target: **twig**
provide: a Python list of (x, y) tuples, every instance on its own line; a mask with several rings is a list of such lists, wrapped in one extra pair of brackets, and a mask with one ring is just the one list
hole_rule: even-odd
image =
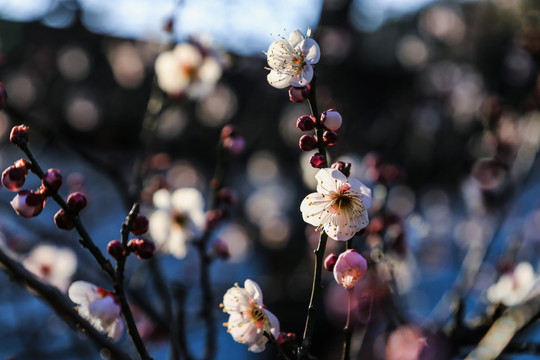
[(119, 360), (132, 360), (132, 358), (118, 346), (114, 344), (93, 327), (90, 323), (79, 315), (77, 311), (73, 308), (73, 304), (59, 291), (55, 288), (40, 281), (19, 263), (11, 258), (0, 248), (0, 262), (3, 266), (5, 271), (20, 283), (30, 288), (42, 298), (55, 312), (65, 322), (70, 326), (74, 328), (78, 328), (84, 333), (99, 347), (107, 349), (111, 353), (111, 358)]
[(324, 128), (321, 123), (317, 105), (316, 96), (316, 75), (314, 74), (313, 78), (310, 84), (311, 88), (310, 87), (310, 92), (308, 98), (308, 103), (310, 108), (311, 114), (316, 120), (316, 133), (318, 149), (318, 152), (323, 155), (326, 159), (327, 157), (325, 146), (323, 139)]
[(342, 360), (350, 360), (350, 349), (351, 341), (353, 330), (353, 326), (350, 321), (351, 313), (351, 305), (353, 293), (352, 294), (352, 289), (347, 289), (347, 299), (348, 297), (347, 306), (347, 317), (346, 324), (344, 328), (344, 334), (345, 336), (343, 348)]
[(318, 247), (314, 252), (315, 260), (313, 283), (310, 301), (302, 343), (298, 353), (298, 359), (305, 359), (309, 358), (309, 351), (312, 344), (311, 340), (314, 329), (315, 321), (315, 315), (319, 301), (321, 289), (321, 281), (324, 255), (328, 236), (325, 232), (321, 232)]
[[(114, 289), (120, 303), (121, 310), (127, 325), (128, 333), (132, 339), (135, 346), (142, 360), (152, 360), (148, 353), (139, 333), (125, 294), (124, 287), (124, 274), (125, 262), (127, 258), (126, 253), (122, 256), (118, 258), (116, 265), (116, 275), (113, 282)], [(139, 212), (139, 205), (135, 203), (126, 220), (127, 221), (122, 224), (121, 237), (122, 244), (126, 250), (127, 248), (129, 233), (134, 220)]]
[(178, 341), (180, 349), (182, 355), (185, 360), (190, 360), (194, 357), (191, 355), (187, 346), (186, 338), (185, 325), (185, 307), (184, 307), (187, 294), (187, 291), (185, 287), (179, 284), (175, 284), (173, 288), (175, 299), (176, 299), (177, 307), (176, 321), (178, 330)]

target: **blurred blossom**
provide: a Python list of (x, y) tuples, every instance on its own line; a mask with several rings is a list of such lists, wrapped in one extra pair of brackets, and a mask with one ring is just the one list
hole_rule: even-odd
[(457, 84), (451, 94), (450, 101), (451, 112), (452, 112), (455, 125), (458, 127), (469, 124), (480, 110), (484, 99), (482, 79), (479, 74), (472, 70), (465, 73), (461, 80)]
[(76, 281), (69, 287), (68, 294), (71, 301), (78, 305), (77, 310), (81, 316), (87, 320), (100, 332), (105, 333), (115, 341), (118, 341), (122, 335), (124, 326), (122, 320), (120, 306), (114, 293), (84, 281)]
[(521, 48), (513, 47), (504, 58), (503, 69), (503, 78), (509, 86), (519, 87), (524, 86), (531, 82), (536, 71), (536, 66), (530, 54)]
[(26, 74), (21, 72), (19, 73), (12, 73), (4, 74), (2, 81), (7, 93), (9, 94), (9, 103), (14, 106), (24, 108), (31, 107), (36, 100), (38, 88), (34, 80)]
[(57, 57), (57, 65), (60, 73), (67, 79), (73, 81), (78, 81), (87, 77), (90, 71), (90, 66), (91, 64), (89, 55), (87, 51), (81, 47), (76, 45), (69, 45), (59, 49)]
[(27, 270), (31, 272), (43, 281), (52, 285), (58, 288), (62, 291), (66, 291), (71, 281), (71, 277), (75, 273), (77, 266), (77, 259), (75, 253), (71, 249), (63, 247), (58, 247), (51, 245), (38, 245), (24, 258), (23, 263)]
[(183, 161), (174, 164), (168, 171), (166, 177), (167, 183), (169, 187), (175, 189), (183, 187), (195, 187), (199, 186), (203, 182), (199, 174), (192, 164), (188, 162)]
[(222, 85), (217, 85), (210, 93), (197, 104), (197, 113), (202, 123), (208, 126), (215, 127), (222, 126), (235, 115), (237, 108), (237, 98), (233, 90), (226, 86)]
[(133, 43), (127, 41), (123, 41), (109, 46), (107, 50), (107, 56), (112, 68), (115, 80), (123, 87), (128, 88), (138, 88), (144, 79), (145, 73), (144, 63), (137, 49)]
[(488, 299), (491, 303), (502, 303), (507, 306), (514, 306), (524, 301), (528, 296), (534, 286), (537, 276), (531, 264), (527, 262), (520, 262), (511, 273), (507, 273), (502, 275), (497, 282), (489, 287), (486, 294)]
[(473, 167), (472, 172), (472, 176), (480, 188), (484, 190), (495, 191), (500, 190), (507, 178), (507, 171), (504, 166), (501, 162), (491, 158), (484, 158), (476, 161)]
[(81, 131), (91, 131), (98, 125), (101, 119), (101, 111), (95, 101), (88, 97), (81, 94), (74, 95), (66, 101), (66, 108), (65, 110), (68, 123), (75, 129)]
[(278, 182), (278, 183), (266, 185), (259, 188), (250, 195), (245, 204), (245, 210), (248, 217), (252, 222), (261, 226), (266, 221), (268, 216), (273, 216), (281, 213), (289, 209), (292, 203), (293, 195), (289, 188)]
[(483, 199), (481, 190), (478, 186), (477, 182), (471, 178), (469, 178), (462, 182), (461, 189), (462, 197), (469, 212), (474, 213), (483, 212), (484, 210)]
[(434, 92), (442, 94), (448, 94), (455, 88), (461, 76), (461, 70), (460, 66), (449, 61), (443, 61), (431, 64), (430, 64), (422, 75), (422, 86), (425, 93), (430, 94)]
[(490, 227), (479, 219), (475, 218), (472, 218), (458, 222), (454, 228), (454, 238), (456, 243), (460, 248), (465, 250), (470, 248), (472, 246), (477, 246), (481, 244), (486, 237), (486, 232)]
[(407, 244), (413, 251), (417, 250), (422, 241), (429, 233), (430, 226), (424, 219), (422, 216), (416, 213), (411, 213), (406, 219), (406, 224)]
[(276, 249), (280, 249), (287, 245), (291, 229), (290, 228), (290, 221), (285, 215), (281, 213), (277, 213), (266, 217), (264, 221), (260, 221), (259, 225), (261, 233), (261, 243), (269, 248)]
[(441, 6), (437, 5), (429, 8), (423, 12), (420, 18), (420, 26), (425, 32), (439, 40), (449, 45), (455, 45), (461, 41), (464, 37), (466, 32), (466, 27), (461, 15), (456, 8), (452, 8), (448, 6)]
[(162, 90), (171, 95), (179, 96), (185, 93), (191, 98), (195, 99), (202, 98), (208, 95), (221, 77), (222, 71), (221, 66), (216, 59), (212, 56), (210, 52), (206, 52), (195, 45), (188, 43), (182, 43), (177, 45), (172, 51), (165, 51), (160, 54), (156, 60), (155, 65), (155, 71), (158, 79), (158, 83)]
[(244, 227), (238, 224), (228, 224), (221, 228), (218, 233), (217, 236), (225, 242), (228, 246), (230, 254), (230, 262), (239, 262), (245, 259), (250, 249), (252, 241), (250, 236)]
[(248, 180), (253, 184), (257, 186), (270, 183), (270, 182), (275, 181), (279, 174), (279, 167), (276, 159), (274, 155), (267, 151), (259, 151), (251, 156), (248, 161), (247, 168), (247, 172)]
[(156, 133), (158, 137), (167, 140), (172, 140), (178, 137), (182, 132), (187, 124), (189, 120), (186, 114), (183, 109), (179, 106), (169, 106), (164, 110), (160, 116)]
[(414, 193), (412, 189), (405, 185), (399, 185), (390, 189), (388, 194), (387, 207), (389, 211), (395, 213), (401, 217), (405, 217), (412, 212), (415, 206), (416, 198)]
[(420, 38), (414, 35), (406, 35), (398, 42), (396, 52), (397, 57), (400, 62), (405, 68), (412, 69), (416, 69), (421, 67), (426, 64), (429, 54), (429, 50), (426, 45), (424, 41)]
[(149, 218), (149, 232), (153, 239), (158, 250), (165, 253), (169, 253), (178, 258), (184, 258), (188, 251), (189, 241), (194, 240), (201, 236), (204, 230), (206, 220), (203, 210), (204, 204), (202, 195), (196, 188), (180, 188), (171, 193), (165, 189), (161, 189), (155, 192), (153, 198), (153, 204), (156, 209)]
[(385, 352), (385, 360), (419, 360), (423, 348), (427, 346), (426, 339), (418, 328), (411, 325), (405, 325), (398, 328), (391, 333), (387, 340)]
[[(350, 33), (343, 28), (335, 27), (322, 27), (320, 30), (319, 41), (321, 48), (321, 54), (324, 62), (336, 64), (343, 62), (350, 53), (352, 45), (352, 39)], [(328, 1), (326, 1), (324, 6), (327, 6)]]

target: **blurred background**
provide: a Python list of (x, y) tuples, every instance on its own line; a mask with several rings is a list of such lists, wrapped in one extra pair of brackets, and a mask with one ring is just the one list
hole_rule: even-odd
[[(225, 185), (237, 192), (237, 200), (212, 235), (228, 243), (231, 259), (214, 261), (211, 268), (216, 307), (227, 288), (250, 277), (261, 286), (267, 307), (280, 319), (282, 331), (302, 334), (311, 285), (314, 247), (319, 236), (302, 221), (299, 206), (304, 195), (313, 191), (315, 170), (309, 164), (309, 155), (298, 148), (297, 117), (309, 113), (308, 105), (289, 102), (287, 92), (268, 85), (265, 52), (272, 41), (296, 29), (305, 32), (309, 26), (321, 49), (321, 61), (316, 65), (319, 111), (335, 108), (344, 116), (337, 143), (329, 149), (330, 160), (352, 162), (352, 175), (372, 187), (374, 196), (371, 226), (354, 244), (380, 269), (379, 280), (358, 288), (357, 324), (367, 323), (365, 299), (387, 298), (392, 293), (397, 321), (387, 314), (385, 300), (368, 307), (371, 319), (360, 356), (372, 359), (390, 358), (385, 345), (389, 332), (406, 324), (437, 330), (452, 314), (447, 292), (458, 281), (467, 306), (467, 320), (484, 313), (497, 300), (487, 299), (486, 290), (521, 262), (530, 262), (537, 280), (540, 233), (539, 175), (535, 161), (540, 139), (540, 91), (538, 73), (540, 46), (540, 7), (535, 0), (452, 1), (406, 0), (276, 0), (272, 1), (166, 0), (0, 0), (0, 79), (9, 95), (6, 108), (0, 114), (0, 163), (5, 169), (22, 156), (8, 141), (11, 126), (24, 123), (31, 127), (30, 145), (44, 168), (59, 168), (65, 177), (61, 195), (83, 190), (90, 203), (81, 218), (103, 252), (108, 242), (119, 237), (120, 226), (129, 210), (133, 168), (144, 142), (143, 120), (154, 82), (155, 58), (178, 42), (194, 43), (203, 55), (217, 60), (222, 74), (212, 87), (166, 97), (149, 149), (142, 196), (143, 214), (150, 216), (154, 209), (151, 195), (159, 188), (197, 187), (210, 202), (209, 182), (217, 163), (215, 150), (223, 125), (234, 124), (245, 140), (244, 151), (230, 158)], [(99, 359), (99, 351), (82, 336), (68, 329), (42, 302), (2, 273), (0, 277), (0, 359)], [(3, 243), (25, 262), (40, 243), (73, 250), (78, 259), (71, 280), (85, 279), (110, 288), (97, 266), (77, 242), (76, 234), (56, 229), (52, 217), (59, 207), (51, 201), (38, 218), (18, 218), (9, 204), (14, 194), (0, 189), (0, 228)], [(196, 354), (204, 348), (204, 327), (200, 319), (197, 257), (191, 249), (184, 259), (161, 253), (160, 266), (169, 283), (187, 289), (189, 343)], [(324, 272), (325, 291), (314, 340), (314, 353), (321, 359), (335, 359), (341, 353), (345, 292)], [(129, 258), (130, 287), (160, 312), (150, 274), (154, 265)], [(218, 360), (276, 358), (272, 348), (262, 354), (251, 354), (219, 327)], [(138, 320), (154, 359), (168, 359), (168, 343), (158, 327), (142, 314)], [(327, 252), (342, 252), (343, 244), (329, 240)], [(471, 343), (452, 351), (454, 358), (464, 357)], [(30, 175), (24, 188), (38, 188), (39, 181)], [(130, 350), (131, 342), (125, 335), (120, 341)], [(455, 344), (444, 337), (445, 349)], [(228, 320), (219, 312), (218, 324)], [(395, 282), (391, 292), (385, 279)]]

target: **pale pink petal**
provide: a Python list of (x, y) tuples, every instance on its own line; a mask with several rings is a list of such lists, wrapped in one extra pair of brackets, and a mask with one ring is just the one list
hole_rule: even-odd
[(347, 181), (346, 177), (338, 170), (329, 168), (325, 168), (320, 170), (319, 170), (315, 177), (318, 181), (317, 190), (318, 193), (326, 195), (333, 192), (337, 192), (339, 187), (342, 183)]
[(204, 201), (200, 191), (194, 188), (182, 188), (175, 191), (172, 195), (172, 205), (174, 209), (182, 212), (186, 211), (197, 210), (201, 211), (204, 207)]
[(309, 84), (313, 78), (314, 73), (313, 66), (308, 64), (307, 64), (302, 67), (302, 71), (298, 74), (296, 75), (291, 77), (289, 83), (293, 86), (297, 87), (301, 87), (309, 85)]
[(198, 79), (202, 82), (208, 84), (214, 85), (218, 81), (222, 74), (222, 69), (219, 63), (212, 57), (207, 57), (204, 61), (198, 71)]
[(359, 180), (353, 178), (349, 178), (348, 180), (349, 184), (351, 187), (351, 191), (355, 192), (362, 201), (366, 209), (368, 209), (371, 207), (372, 199), (372, 193), (370, 188), (369, 188)]
[(252, 306), (249, 302), (249, 296), (246, 290), (235, 286), (229, 289), (224, 296), (223, 301), (224, 309), (227, 313), (231, 314), (235, 312), (241, 312), (250, 311)]
[(172, 207), (171, 202), (171, 196), (170, 192), (166, 189), (158, 189), (153, 195), (153, 204), (155, 208), (166, 210), (170, 209)]
[(203, 59), (201, 54), (199, 50), (194, 46), (190, 44), (186, 43), (181, 43), (176, 46), (173, 50), (173, 54), (177, 62), (179, 67), (190, 68), (198, 68), (201, 64)]
[(279, 335), (280, 330), (280, 326), (278, 318), (272, 313), (266, 309), (262, 309), (262, 310), (266, 315), (270, 324), (270, 333), (276, 338), (276, 340)]
[(284, 74), (278, 72), (274, 70), (272, 70), (267, 76), (267, 80), (269, 84), (276, 88), (285, 88), (289, 86), (290, 86), (290, 84), (291, 76)]
[(302, 47), (302, 52), (304, 56), (304, 59), (306, 63), (311, 65), (315, 64), (319, 61), (320, 57), (320, 50), (319, 46), (316, 41), (310, 38), (308, 38), (303, 42)]
[(105, 296), (105, 297), (97, 299), (92, 302), (88, 304), (88, 309), (91, 316), (100, 319), (105, 327), (107, 327), (111, 324), (117, 319), (120, 314), (120, 308), (112, 296)]
[(177, 228), (173, 228), (170, 232), (169, 237), (165, 245), (166, 251), (177, 258), (181, 259), (186, 257), (188, 249), (187, 242), (188, 238), (186, 232), (181, 229)]
[(72, 283), (68, 290), (68, 295), (71, 300), (75, 303), (79, 305), (85, 305), (99, 298), (99, 295), (97, 290), (97, 286), (94, 285), (85, 281), (77, 281)]
[(276, 69), (281, 69), (284, 65), (283, 60), (291, 60), (292, 57), (291, 52), (293, 49), (287, 41), (283, 40), (279, 40), (273, 42), (269, 47), (267, 54), (267, 59), (269, 67)]
[(321, 225), (323, 218), (325, 218), (328, 211), (326, 208), (329, 202), (324, 196), (318, 193), (311, 193), (303, 199), (300, 208), (302, 215), (304, 221), (312, 225), (317, 226)]
[(297, 29), (292, 32), (291, 33), (289, 36), (288, 41), (293, 48), (295, 48), (305, 39), (303, 34)]
[(149, 232), (158, 248), (162, 247), (165, 245), (169, 238), (171, 223), (171, 217), (169, 213), (165, 211), (161, 210), (157, 210), (150, 215), (149, 220)]
[(263, 295), (261, 290), (257, 283), (249, 279), (248, 279), (244, 281), (244, 286), (251, 299), (259, 306), (263, 304)]
[(117, 318), (111, 325), (108, 330), (108, 335), (114, 342), (118, 341), (121, 337), (123, 333), (124, 326), (122, 321), (121, 318)]

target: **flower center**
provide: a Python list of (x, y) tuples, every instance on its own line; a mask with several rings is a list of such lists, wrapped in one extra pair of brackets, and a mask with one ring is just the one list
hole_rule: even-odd
[(257, 308), (259, 307), (254, 307), (251, 312), (251, 316), (254, 323), (255, 322), (258, 327), (262, 326), (265, 319), (265, 315), (261, 308)]
[(188, 223), (188, 217), (185, 213), (177, 211), (175, 211), (174, 213), (173, 211), (172, 218), (173, 222), (179, 226), (181, 228), (185, 228)]
[(51, 265), (47, 264), (42, 264), (40, 267), (40, 273), (43, 277), (47, 277), (52, 274), (52, 269)]

